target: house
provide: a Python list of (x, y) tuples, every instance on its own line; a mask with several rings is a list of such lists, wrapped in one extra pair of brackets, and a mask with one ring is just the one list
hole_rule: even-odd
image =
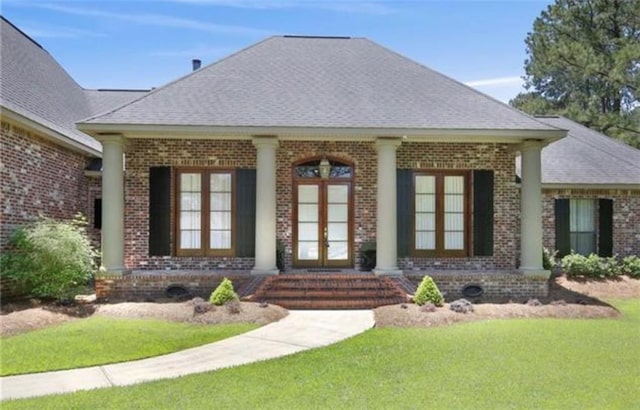
[(101, 194), (99, 161), (102, 149), (101, 144), (88, 135), (77, 130), (75, 122), (122, 104), (145, 93), (145, 91), (101, 90), (87, 90), (79, 86), (45, 49), (3, 17), (0, 18), (2, 57), (0, 71), (0, 113), (1, 119), (0, 162), (1, 196), (0, 251), (6, 249), (7, 242), (14, 229), (31, 221), (39, 215), (62, 219), (69, 219), (79, 212), (89, 217), (91, 227), (90, 232), (95, 240), (99, 243), (99, 213), (95, 216), (95, 209), (99, 209)]
[(543, 235), (543, 242), (548, 249), (557, 249), (560, 257), (573, 251), (586, 255), (596, 253), (602, 256), (619, 256), (640, 255), (640, 150), (634, 148), (581, 125), (566, 118), (549, 116), (536, 118), (552, 126), (568, 130), (567, 137), (542, 149)]
[[(523, 113), (363, 38), (274, 36), (157, 89), (121, 107), (78, 123), (78, 128), (103, 143), (103, 196), (112, 199), (104, 204), (103, 259), (107, 271), (114, 273), (143, 270), (245, 270), (255, 274), (276, 274), (276, 241), (284, 243), (286, 269), (358, 269), (358, 250), (364, 242), (377, 242), (377, 275), (397, 275), (404, 271), (449, 270), (518, 273), (531, 276), (548, 275), (542, 267), (541, 151), (544, 146), (565, 136), (567, 132)], [(521, 186), (516, 185), (514, 161), (520, 151), (523, 161)], [(121, 162), (126, 145), (126, 172)]]

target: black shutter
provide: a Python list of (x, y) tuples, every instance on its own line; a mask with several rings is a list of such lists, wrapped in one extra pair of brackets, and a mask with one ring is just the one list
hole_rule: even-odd
[(171, 196), (171, 167), (151, 167), (149, 170), (149, 256), (165, 256), (171, 254), (170, 214), (171, 212), (170, 200)]
[(101, 229), (102, 227), (102, 199), (100, 198), (94, 198), (94, 222), (93, 227), (96, 229)]
[(494, 171), (490, 170), (476, 170), (473, 173), (473, 228), (474, 256), (493, 256), (494, 234)]
[(556, 199), (554, 207), (555, 207), (555, 247), (558, 252), (558, 256), (561, 257), (568, 255), (571, 251), (570, 230), (570, 199)]
[(397, 251), (398, 257), (405, 257), (410, 255), (410, 241), (413, 230), (411, 224), (413, 219), (412, 215), (413, 209), (413, 196), (412, 179), (413, 174), (411, 169), (397, 169), (397, 246)]
[(235, 223), (236, 235), (236, 256), (241, 257), (255, 257), (256, 201), (256, 169), (236, 169), (236, 219)]
[(599, 199), (599, 217), (598, 240), (598, 255), (604, 257), (609, 257), (613, 255), (613, 201), (610, 199)]

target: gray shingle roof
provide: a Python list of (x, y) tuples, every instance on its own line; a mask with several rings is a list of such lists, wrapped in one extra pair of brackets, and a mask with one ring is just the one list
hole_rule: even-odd
[(271, 127), (392, 128), (421, 129), (510, 130), (554, 130), (547, 125), (477, 91), (363, 38), (328, 38), (278, 36), (267, 39), (151, 92), (147, 95), (109, 113), (87, 120), (88, 124), (124, 124)]
[(545, 147), (542, 152), (542, 182), (546, 184), (589, 184), (594, 185), (605, 184), (622, 185), (631, 184), (640, 185), (640, 150), (634, 148), (564, 117), (538, 117), (539, 120), (555, 127), (568, 130), (568, 136)]
[(115, 107), (116, 103), (121, 104), (141, 95), (140, 92), (126, 93), (122, 92), (108, 93), (100, 91), (86, 90), (79, 86), (48, 52), (1, 16), (0, 21), (1, 52), (0, 87), (0, 106), (14, 112), (62, 135), (91, 150), (100, 151), (102, 146), (91, 137), (77, 130), (75, 126), (75, 122)]

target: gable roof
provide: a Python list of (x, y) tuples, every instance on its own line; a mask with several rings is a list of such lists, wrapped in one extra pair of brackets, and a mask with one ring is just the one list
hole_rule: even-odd
[(101, 150), (101, 144), (88, 135), (76, 129), (75, 123), (80, 120), (105, 111), (139, 96), (147, 91), (117, 91), (111, 94), (101, 90), (86, 90), (79, 86), (75, 81), (44, 48), (21, 31), (6, 19), (0, 15), (1, 60), (0, 79), (0, 104), (4, 115), (8, 116), (12, 114), (22, 121), (27, 120), (32, 121), (37, 126), (43, 127), (45, 132), (63, 144), (69, 145), (93, 155), (98, 155)]
[(363, 38), (274, 36), (153, 91), (143, 97), (110, 112), (88, 119), (81, 125), (82, 129), (92, 131), (140, 126), (158, 126), (209, 127), (209, 131), (218, 127), (256, 127), (266, 131), (270, 128), (411, 130), (528, 131), (539, 132), (556, 132), (555, 138), (564, 135), (558, 130), (454, 80)]
[(633, 185), (640, 189), (640, 151), (630, 146), (564, 117), (550, 116), (539, 116), (539, 120), (555, 127), (568, 130), (567, 138), (551, 143), (542, 150), (542, 184), (573, 185)]

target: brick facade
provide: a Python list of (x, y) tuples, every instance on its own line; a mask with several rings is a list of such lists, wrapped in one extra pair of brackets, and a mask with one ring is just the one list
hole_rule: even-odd
[[(63, 220), (72, 218), (78, 211), (88, 217), (91, 227), (93, 222), (93, 196), (100, 191), (100, 180), (91, 181), (83, 174), (88, 160), (87, 156), (63, 147), (37, 134), (4, 119), (1, 124), (0, 159), (1, 201), (0, 250), (4, 249), (13, 230), (33, 220), (39, 215)], [(90, 228), (89, 232), (95, 242), (99, 243), (99, 232)]]
[[(149, 168), (155, 166), (189, 167), (193, 166), (226, 169), (255, 168), (256, 150), (250, 140), (192, 140), (170, 139), (132, 139), (127, 149), (125, 193), (125, 263), (128, 269), (143, 270), (175, 270), (179, 269), (208, 270), (247, 270), (253, 268), (253, 258), (223, 257), (149, 257), (148, 244)], [(515, 184), (514, 154), (509, 151), (507, 144), (415, 143), (404, 143), (397, 151), (398, 168), (425, 169), (491, 169), (495, 171), (495, 234), (494, 257), (442, 258), (404, 258), (399, 261), (400, 267), (407, 270), (440, 269), (514, 270), (519, 246), (519, 191)], [(358, 253), (362, 243), (376, 240), (376, 209), (377, 155), (374, 142), (309, 141), (281, 141), (277, 153), (277, 236), (285, 245), (286, 268), (290, 268), (292, 258), (293, 164), (308, 158), (324, 155), (353, 164), (354, 170), (354, 267), (358, 269)], [(172, 212), (171, 231), (175, 228), (174, 212)]]
[(613, 199), (613, 254), (619, 256), (640, 255), (640, 190), (598, 189), (543, 189), (543, 244), (549, 249), (555, 249), (555, 216), (554, 203), (555, 199)]

